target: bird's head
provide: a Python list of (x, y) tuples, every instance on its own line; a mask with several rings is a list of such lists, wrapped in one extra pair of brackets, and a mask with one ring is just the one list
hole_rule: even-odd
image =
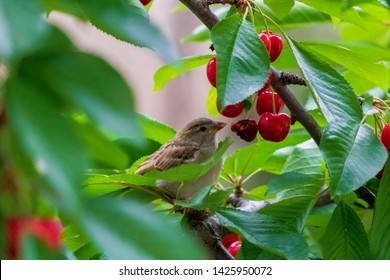
[(200, 144), (204, 142), (210, 141), (215, 142), (216, 137), (216, 133), (224, 127), (226, 126), (226, 123), (216, 121), (206, 118), (199, 118), (194, 120), (189, 123), (182, 129), (178, 132), (177, 137), (181, 137), (186, 138), (192, 142), (195, 142)]

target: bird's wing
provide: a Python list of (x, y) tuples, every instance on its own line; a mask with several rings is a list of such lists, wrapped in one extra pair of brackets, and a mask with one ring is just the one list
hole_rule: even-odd
[(180, 165), (184, 163), (192, 162), (195, 156), (196, 151), (200, 149), (198, 146), (193, 144), (189, 145), (183, 145), (174, 141), (165, 144), (158, 150), (149, 156), (138, 168), (134, 173), (142, 175), (150, 171), (155, 170), (163, 171)]

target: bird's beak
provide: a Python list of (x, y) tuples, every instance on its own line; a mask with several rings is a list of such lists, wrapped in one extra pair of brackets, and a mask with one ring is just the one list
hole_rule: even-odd
[(220, 130), (226, 126), (227, 124), (223, 122), (219, 122), (215, 121), (213, 126), (212, 131), (216, 132)]

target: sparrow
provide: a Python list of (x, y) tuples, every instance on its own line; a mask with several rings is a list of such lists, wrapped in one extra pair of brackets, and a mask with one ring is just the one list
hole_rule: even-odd
[[(225, 127), (226, 123), (216, 121), (206, 118), (198, 118), (188, 123), (185, 127), (178, 131), (174, 138), (163, 145), (156, 151), (152, 154), (136, 169), (135, 174), (142, 175), (153, 170), (157, 170), (162, 171), (185, 164), (192, 163), (200, 163), (210, 158), (215, 152), (217, 148), (217, 132)], [(188, 200), (197, 192), (204, 187), (216, 184), (218, 179), (222, 164), (222, 160), (219, 160), (210, 170), (195, 181), (183, 183), (177, 181), (157, 180), (156, 185), (168, 192), (171, 197), (182, 200)]]

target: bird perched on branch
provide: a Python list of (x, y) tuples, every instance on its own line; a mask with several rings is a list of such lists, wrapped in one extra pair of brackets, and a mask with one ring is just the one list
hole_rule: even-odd
[[(155, 152), (148, 157), (138, 168), (134, 173), (142, 175), (153, 170), (157, 170), (161, 171), (189, 163), (200, 163), (210, 158), (215, 152), (217, 148), (217, 132), (224, 127), (226, 123), (216, 121), (206, 118), (199, 118), (188, 123), (185, 127), (178, 131), (175, 137), (163, 145)], [(174, 198), (186, 200), (204, 187), (211, 185), (216, 184), (218, 179), (222, 164), (222, 160), (213, 166), (210, 170), (195, 181), (183, 183), (174, 181), (157, 180), (157, 186), (162, 188), (171, 194)]]

